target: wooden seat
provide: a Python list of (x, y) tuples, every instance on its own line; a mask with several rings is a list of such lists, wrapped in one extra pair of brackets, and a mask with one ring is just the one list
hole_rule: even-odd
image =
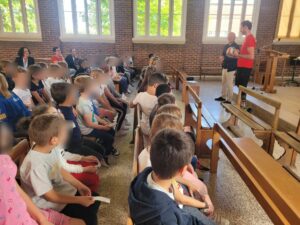
[(23, 140), (18, 143), (18, 144), (13, 147), (11, 151), (8, 152), (8, 154), (15, 163), (17, 163), (21, 164), (23, 160), (27, 154), (30, 149), (30, 146), (27, 140), (28, 139), (23, 139)]
[(250, 138), (232, 138), (224, 128), (220, 124), (216, 124), (214, 128), (213, 146), (212, 150), (214, 156), (211, 163), (213, 165), (211, 168), (211, 172), (216, 172), (217, 170), (218, 152), (220, 148), (222, 149), (241, 177), (245, 182), (250, 190), (264, 209), (274, 224), (300, 224), (300, 197), (299, 193), (300, 187), (300, 183), (286, 170), (275, 160)]
[[(242, 135), (237, 128), (237, 124), (238, 120), (240, 120), (250, 127), (257, 138), (261, 139), (263, 142), (263, 148), (271, 154), (273, 153), (274, 141), (274, 135), (271, 133), (276, 130), (278, 126), (279, 114), (281, 106), (281, 103), (263, 95), (242, 86), (240, 86), (239, 89), (238, 98), (236, 104), (233, 105), (231, 104), (222, 103), (222, 105), (231, 115), (230, 119), (223, 124), (227, 127), (235, 134), (236, 137), (241, 137)], [(272, 122), (273, 123), (269, 124), (263, 120), (256, 116), (248, 112), (240, 107), (241, 103), (241, 98), (242, 92), (261, 101), (275, 109), (274, 113), (272, 117)]]

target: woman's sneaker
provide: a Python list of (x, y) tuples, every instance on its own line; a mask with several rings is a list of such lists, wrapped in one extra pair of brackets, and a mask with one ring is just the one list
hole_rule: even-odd
[(120, 152), (115, 148), (113, 148), (112, 151), (112, 155), (116, 157), (120, 155)]

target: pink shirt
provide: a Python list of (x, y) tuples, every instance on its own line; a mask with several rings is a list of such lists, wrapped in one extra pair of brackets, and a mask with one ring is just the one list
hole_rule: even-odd
[(32, 219), (27, 211), (26, 205), (25, 203), (19, 194), (17, 190), (16, 181), (15, 179), (17, 171), (17, 167), (16, 166), (9, 156), (5, 155), (0, 155), (0, 225), (37, 225), (37, 223)]

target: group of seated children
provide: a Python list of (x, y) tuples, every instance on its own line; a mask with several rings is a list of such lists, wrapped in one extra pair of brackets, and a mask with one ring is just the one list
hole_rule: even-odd
[[(23, 191), (16, 182), (16, 166), (9, 157), (1, 154), (0, 159), (3, 173), (0, 174), (0, 180), (8, 182), (0, 192), (0, 217), (5, 219), (5, 224), (80, 225), (82, 224), (97, 225), (97, 214), (100, 203), (93, 197), (99, 195), (95, 192), (99, 189), (99, 181), (98, 169), (101, 165), (109, 167), (109, 156), (119, 156), (119, 152), (114, 146), (115, 136), (128, 133), (129, 124), (126, 118), (128, 103), (115, 88), (113, 74), (113, 67), (108, 65), (102, 69), (98, 68), (86, 70), (71, 79), (68, 66), (64, 61), (49, 64), (41, 63), (31, 65), (26, 69), (7, 61), (0, 61), (0, 123), (1, 153), (11, 149), (13, 135), (16, 144), (19, 140), (28, 139), (30, 149), (20, 167), (20, 178)], [(9, 188), (13, 191), (6, 197), (6, 192)], [(125, 77), (122, 73), (118, 76)]]
[[(175, 103), (175, 99), (168, 84), (168, 80), (163, 74), (156, 72), (147, 74), (140, 83), (147, 83), (145, 90), (138, 93), (135, 99), (130, 104), (132, 108), (139, 103), (142, 114), (140, 125), (144, 138), (144, 143), (145, 149), (138, 155), (139, 174), (133, 181), (130, 188), (128, 202), (129, 200), (130, 214), (134, 224), (153, 225), (163, 224), (170, 225), (210, 225), (224, 222), (223, 218), (214, 214), (214, 207), (208, 193), (206, 185), (200, 180), (195, 172), (198, 160), (194, 155), (195, 137), (190, 127), (184, 127), (182, 123), (182, 114), (180, 109)], [(152, 56), (151, 62), (158, 57)]]

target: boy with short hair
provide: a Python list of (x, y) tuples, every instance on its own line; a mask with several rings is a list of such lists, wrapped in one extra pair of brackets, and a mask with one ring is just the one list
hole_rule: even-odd
[(134, 224), (153, 225), (157, 225), (161, 224), (168, 225), (212, 225), (214, 223), (204, 216), (200, 211), (196, 209), (192, 211), (188, 208), (180, 209), (176, 201), (179, 195), (176, 185), (175, 178), (181, 176), (187, 169), (193, 154), (191, 141), (183, 131), (178, 131), (171, 129), (164, 129), (157, 134), (152, 141), (150, 155), (152, 168), (147, 168), (135, 178), (130, 187), (129, 200), (130, 214), (133, 220)]
[(141, 106), (142, 112), (141, 128), (144, 135), (148, 136), (149, 134), (150, 129), (149, 122), (149, 117), (152, 110), (157, 103), (157, 98), (155, 95), (158, 85), (167, 83), (168, 81), (167, 77), (164, 74), (160, 73), (154, 73), (149, 77), (146, 91), (138, 93), (134, 100), (130, 103), (130, 107), (134, 107), (138, 104)]
[[(60, 167), (58, 158), (56, 152), (52, 150), (66, 143), (67, 137), (67, 126), (65, 120), (60, 116), (52, 114), (44, 114), (34, 118), (29, 127), (29, 138), (34, 145), (25, 158), (20, 169), (21, 180), (24, 188), (33, 201), (39, 208), (44, 209), (50, 208), (63, 213), (68, 216), (83, 219), (86, 224), (97, 225), (97, 213), (100, 203), (93, 200), (92, 194), (89, 188), (76, 179), (69, 173)], [(93, 197), (98, 194), (93, 193)]]
[(32, 100), (32, 96), (30, 91), (29, 88), (29, 77), (26, 70), (22, 67), (17, 67), (16, 71), (12, 76), (12, 78), (15, 84), (13, 91), (23, 102), (26, 107), (31, 111), (34, 106), (34, 104)]

